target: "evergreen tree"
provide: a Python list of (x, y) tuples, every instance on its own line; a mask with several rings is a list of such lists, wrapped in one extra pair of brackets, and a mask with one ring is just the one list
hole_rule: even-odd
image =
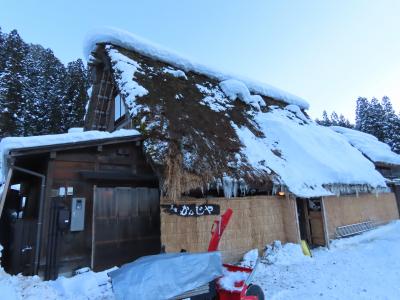
[(67, 129), (73, 127), (79, 127), (83, 126), (83, 120), (85, 112), (85, 106), (88, 99), (87, 91), (88, 87), (88, 78), (87, 71), (81, 59), (71, 62), (67, 65), (66, 88), (65, 98), (64, 103), (66, 103), (67, 107), (65, 111), (66, 114), (64, 123)]
[(332, 125), (327, 113), (326, 110), (324, 110), (322, 116), (322, 120), (316, 119), (316, 121), (319, 125), (326, 126), (330, 126)]
[(360, 131), (364, 131), (366, 117), (369, 109), (369, 103), (366, 97), (360, 97), (357, 99), (356, 106), (355, 126), (355, 130), (356, 129)]
[(381, 104), (378, 100), (378, 99), (374, 97), (371, 100), (368, 111), (367, 110), (366, 118), (364, 122), (364, 127), (362, 131), (373, 135), (379, 139), (381, 141), (383, 141), (385, 137), (383, 126), (384, 126), (384, 113), (383, 108)]
[(395, 153), (400, 153), (400, 116), (397, 116), (394, 110), (391, 102), (388, 96), (384, 96), (382, 99), (383, 116), (382, 118), (384, 137), (383, 142), (387, 143), (392, 149)]
[(8, 34), (3, 34), (0, 27), (0, 137), (14, 135), (34, 135), (65, 132), (69, 128), (73, 126), (81, 126), (84, 114), (84, 108), (88, 98), (87, 93), (88, 84), (87, 71), (81, 59), (68, 64), (67, 68), (63, 65), (50, 49), (46, 49), (39, 45), (26, 44), (14, 30)]
[(0, 111), (1, 115), (0, 126), (0, 134), (3, 136), (18, 135), (22, 135), (21, 125), (24, 121), (23, 116), (24, 88), (24, 84), (26, 77), (26, 70), (24, 64), (28, 48), (15, 29), (6, 36), (3, 50), (5, 55), (4, 68), (0, 75)]
[(348, 119), (347, 119), (342, 115), (344, 114), (340, 114), (338, 124), (338, 126), (349, 128), (353, 128), (353, 126)]
[(332, 112), (331, 117), (332, 118), (329, 118), (327, 113), (324, 109), (322, 116), (322, 120), (316, 119), (316, 121), (319, 125), (326, 126), (340, 126), (350, 128), (354, 128), (354, 126), (350, 123), (351, 122), (342, 115), (344, 114), (340, 114), (340, 117), (336, 112)]
[(332, 112), (331, 117), (331, 122), (332, 126), (338, 126), (339, 124), (339, 118), (336, 112)]
[(5, 57), (6, 59), (5, 52), (5, 43), (6, 35), (2, 33), (1, 26), (0, 28), (0, 72), (1, 74), (4, 70), (5, 64)]

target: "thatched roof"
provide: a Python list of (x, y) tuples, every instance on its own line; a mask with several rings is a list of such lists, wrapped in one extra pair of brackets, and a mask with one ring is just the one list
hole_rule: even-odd
[(360, 151), (366, 156), (373, 162), (380, 165), (395, 166), (400, 166), (400, 155), (391, 151), (390, 146), (384, 143), (379, 141), (375, 136), (356, 130), (351, 129), (338, 126), (332, 126), (331, 128), (335, 131), (343, 135), (349, 142), (352, 145)]
[(285, 186), (296, 195), (304, 197), (331, 195), (333, 191), (355, 189), (367, 190), (386, 187), (384, 179), (374, 168), (373, 164), (366, 159), (340, 135), (327, 128), (315, 124), (305, 113), (308, 104), (302, 99), (269, 86), (222, 74), (188, 61), (133, 36), (119, 32), (107, 32), (107, 35), (96, 35), (90, 39), (91, 60), (105, 59), (99, 53), (105, 53), (113, 72), (114, 81), (130, 112), (134, 125), (145, 137), (145, 151), (158, 171), (167, 198), (178, 199), (182, 193), (198, 188), (208, 187), (212, 184), (223, 185), (226, 196), (236, 195), (238, 189), (243, 191), (248, 187)]

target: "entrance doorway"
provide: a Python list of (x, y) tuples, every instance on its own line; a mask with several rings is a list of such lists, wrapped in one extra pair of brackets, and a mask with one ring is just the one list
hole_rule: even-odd
[(94, 187), (93, 219), (92, 252), (92, 269), (96, 271), (102, 270), (114, 266), (119, 266), (145, 255), (159, 254), (161, 250), (160, 225), (160, 214), (159, 191), (155, 188), (140, 187), (136, 188), (122, 187), (110, 188), (100, 187)]
[(326, 245), (324, 230), (324, 224), (322, 210), (322, 202), (321, 198), (312, 198), (308, 199), (300, 198), (296, 198), (298, 214), (301, 239), (306, 241), (311, 247), (322, 246)]
[(395, 186), (394, 184), (394, 189), (397, 205), (399, 213), (400, 216), (400, 184), (396, 184)]

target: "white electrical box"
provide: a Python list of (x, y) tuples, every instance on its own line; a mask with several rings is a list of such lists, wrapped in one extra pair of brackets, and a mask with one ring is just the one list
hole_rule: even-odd
[(85, 212), (85, 198), (72, 198), (71, 209), (71, 216), (70, 231), (80, 231), (84, 230)]

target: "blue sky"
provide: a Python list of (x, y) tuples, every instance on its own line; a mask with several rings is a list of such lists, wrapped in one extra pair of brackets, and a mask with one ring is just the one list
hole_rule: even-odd
[(85, 34), (92, 29), (104, 26), (112, 26), (127, 30), (192, 58), (197, 61), (225, 70), (241, 74), (269, 83), (307, 99), (311, 105), (310, 113), (314, 117), (319, 117), (324, 109), (337, 111), (352, 119), (354, 115), (355, 101), (358, 96), (381, 98), (385, 94), (391, 98), (396, 110), (400, 112), (400, 0), (369, 1), (365, 0), (254, 0), (250, 1), (228, 0), (171, 0), (121, 1), (87, 0), (83, 1), (49, 0), (0, 0), (0, 25), (4, 32), (16, 28), (25, 40), (52, 48), (57, 56), (65, 63), (83, 56), (82, 47)]

